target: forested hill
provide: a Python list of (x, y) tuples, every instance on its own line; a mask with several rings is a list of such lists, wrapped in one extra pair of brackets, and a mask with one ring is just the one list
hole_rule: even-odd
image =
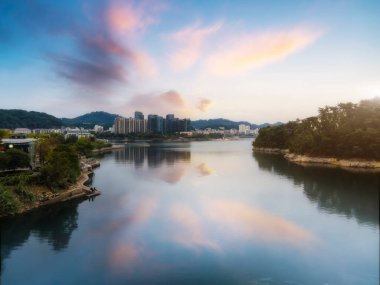
[(44, 113), (40, 112), (20, 110), (14, 109), (8, 110), (0, 109), (0, 128), (9, 129), (22, 128), (22, 127), (31, 129), (38, 128), (45, 128), (62, 127), (62, 121), (54, 116)]
[[(210, 128), (216, 129), (220, 127), (224, 127), (226, 129), (238, 129), (239, 125), (242, 124), (249, 125), (252, 129), (264, 127), (268, 126), (272, 126), (268, 123), (262, 124), (252, 124), (248, 122), (244, 121), (233, 121), (221, 118), (217, 118), (219, 119), (198, 120), (192, 121), (192, 126), (197, 129), (201, 129)], [(283, 123), (278, 122), (274, 124), (273, 125), (280, 125)]]
[(18, 110), (10, 110), (0, 109), (0, 129), (4, 129), (27, 128), (31, 129), (40, 128), (58, 128), (62, 126), (72, 126), (85, 127), (92, 128), (95, 124), (102, 125), (106, 127), (112, 126), (114, 119), (119, 115), (112, 114), (105, 112), (100, 111), (88, 113), (71, 119), (67, 118), (60, 119), (48, 114), (39, 112), (32, 111)]
[(77, 126), (80, 125), (87, 125), (85, 124), (93, 125), (97, 124), (101, 125), (110, 124), (112, 125), (115, 119), (118, 115), (105, 112), (101, 111), (95, 111), (97, 112), (93, 112), (82, 115), (71, 119), (67, 118), (63, 118), (62, 120), (64, 125), (68, 126), (73, 125)]
[(268, 127), (260, 129), (259, 134), (254, 143), (254, 147), (260, 147), (289, 149), (292, 153), (323, 157), (352, 158), (360, 158), (380, 160), (380, 98), (376, 98), (371, 100), (363, 100), (359, 104), (347, 103), (342, 103), (337, 106), (332, 107), (328, 106), (319, 109), (319, 115), (314, 117), (310, 117), (303, 120), (292, 121), (284, 125), (272, 127)]

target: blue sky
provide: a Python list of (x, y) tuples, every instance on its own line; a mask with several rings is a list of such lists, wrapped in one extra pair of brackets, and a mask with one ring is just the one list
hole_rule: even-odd
[(114, 1), (110, 0), (94, 1), (34, 1), (4, 0), (0, 5), (0, 108), (16, 108), (46, 112), (59, 117), (70, 117), (97, 110), (129, 116), (137, 109), (147, 113), (172, 113), (194, 119), (223, 117), (260, 123), (291, 120), (315, 115), (320, 107), (348, 101), (356, 102), (380, 95), (380, 1)]

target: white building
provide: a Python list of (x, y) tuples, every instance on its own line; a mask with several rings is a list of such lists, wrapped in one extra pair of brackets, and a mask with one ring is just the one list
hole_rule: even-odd
[(250, 131), (250, 126), (248, 125), (240, 124), (239, 127), (239, 133), (242, 134), (248, 134)]
[(94, 126), (94, 131), (97, 133), (103, 132), (104, 130), (103, 126), (97, 125)]
[(81, 129), (77, 128), (71, 129), (66, 127), (65, 138), (71, 137), (69, 136), (74, 136), (80, 138), (86, 137), (85, 138), (91, 137), (91, 133), (89, 131), (82, 128)]
[(14, 131), (15, 134), (31, 134), (32, 131), (30, 129), (26, 128), (16, 128)]

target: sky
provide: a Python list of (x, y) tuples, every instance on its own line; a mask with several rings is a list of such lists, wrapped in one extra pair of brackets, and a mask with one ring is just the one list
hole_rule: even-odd
[(352, 0), (284, 1), (246, 0), (173, 1), (145, 0), (135, 1), (91, 0), (52, 1), (44, 0), (0, 0), (0, 109), (21, 109), (45, 112), (58, 117), (74, 117), (92, 111), (104, 111), (130, 117), (136, 109), (147, 114), (165, 115), (169, 113), (193, 119), (224, 118), (255, 123), (286, 121), (317, 115), (319, 107), (350, 101), (357, 102), (380, 95), (380, 1)]

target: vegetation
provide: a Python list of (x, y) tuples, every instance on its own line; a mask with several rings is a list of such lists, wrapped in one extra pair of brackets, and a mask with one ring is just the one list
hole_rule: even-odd
[(0, 171), (3, 170), (14, 170), (18, 168), (26, 168), (30, 167), (30, 158), (28, 154), (20, 150), (16, 149), (10, 149), (4, 152), (0, 152)]
[[(60, 119), (48, 114), (39, 112), (14, 109), (8, 110), (0, 109), (0, 129), (31, 128), (29, 129), (42, 128), (58, 128), (63, 125), (89, 128), (93, 128), (95, 124), (101, 125), (107, 128), (112, 126), (115, 118), (119, 115), (112, 114), (105, 112), (94, 112), (82, 115), (72, 119), (66, 118)], [(3, 130), (0, 130), (0, 139), (3, 138)]]
[(11, 192), (0, 185), (0, 215), (11, 214), (17, 213), (20, 207), (20, 203), (18, 201)]
[(21, 127), (33, 129), (34, 128), (51, 128), (58, 127), (62, 126), (62, 121), (59, 119), (51, 115), (45, 113), (37, 112), (32, 111), (30, 112), (23, 110), (14, 110), (16, 109), (8, 110), (0, 109), (0, 128), (10, 129), (21, 128)]
[(11, 131), (7, 129), (0, 129), (0, 139), (9, 138), (11, 134)]
[(80, 173), (80, 169), (79, 158), (74, 146), (67, 144), (58, 144), (48, 155), (45, 164), (42, 166), (41, 171), (42, 183), (52, 189), (60, 188), (61, 189), (66, 187), (70, 184), (75, 182)]
[(253, 144), (256, 147), (262, 147), (288, 149), (293, 153), (314, 156), (328, 157), (347, 158), (380, 159), (380, 99), (376, 98), (371, 100), (363, 100), (359, 104), (347, 103), (342, 103), (337, 106), (320, 108), (318, 116), (290, 122), (284, 125), (272, 127), (261, 128), (258, 136)]
[[(79, 155), (89, 154), (92, 149), (107, 146), (104, 142), (100, 142), (93, 139), (79, 139), (71, 137), (64, 139), (63, 135), (57, 134), (51, 134), (49, 135), (40, 135), (36, 144), (36, 150), (34, 159), (38, 161), (41, 167), (37, 170), (20, 171), (20, 168), (29, 167), (30, 162), (30, 158), (28, 154), (20, 150), (12, 149), (0, 153), (0, 170), (8, 170), (0, 173), (0, 216), (16, 213), (35, 202), (37, 195), (40, 191), (51, 192), (59, 191), (66, 188), (71, 184), (75, 183), (80, 173)], [(19, 171), (8, 171), (17, 169)]]

